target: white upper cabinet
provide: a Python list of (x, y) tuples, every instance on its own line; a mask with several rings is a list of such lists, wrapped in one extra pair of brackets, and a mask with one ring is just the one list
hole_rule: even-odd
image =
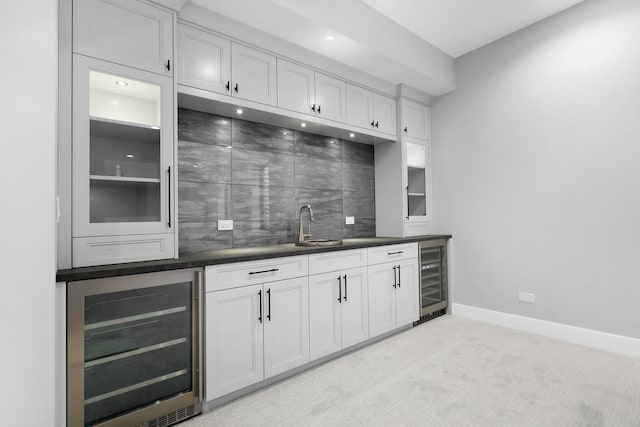
[(397, 133), (396, 118), (396, 102), (394, 98), (375, 93), (370, 90), (351, 84), (347, 84), (347, 123), (358, 127), (371, 129), (393, 135)]
[(73, 52), (164, 75), (173, 76), (173, 13), (142, 1), (120, 0), (73, 0)]
[(231, 66), (231, 41), (216, 35), (181, 24), (178, 27), (178, 55), (177, 78), (180, 84), (223, 94), (230, 94)]
[(242, 45), (232, 42), (231, 69), (232, 80), (231, 85), (231, 92), (232, 96), (264, 104), (276, 106), (277, 100), (276, 57), (261, 51)]
[(402, 97), (401, 104), (402, 136), (406, 136), (426, 140), (430, 139), (430, 108), (427, 106)]
[(278, 107), (343, 123), (347, 121), (346, 104), (346, 83), (339, 79), (317, 72), (313, 70), (278, 58)]
[(397, 114), (396, 109), (396, 101), (394, 98), (375, 93), (373, 95), (374, 116), (375, 124), (374, 123), (375, 130), (396, 136), (397, 131), (396, 118)]

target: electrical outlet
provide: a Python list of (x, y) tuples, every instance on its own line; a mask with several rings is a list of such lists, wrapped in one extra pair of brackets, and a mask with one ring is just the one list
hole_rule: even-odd
[(519, 292), (518, 297), (519, 301), (532, 304), (535, 303), (535, 294), (524, 292)]
[(355, 217), (353, 216), (349, 216), (345, 217), (345, 224), (347, 225), (351, 225), (355, 224)]
[(233, 220), (218, 220), (218, 231), (226, 231), (233, 230)]

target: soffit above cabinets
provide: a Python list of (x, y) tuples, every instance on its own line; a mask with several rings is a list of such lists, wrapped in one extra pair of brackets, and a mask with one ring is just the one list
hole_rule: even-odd
[(572, 6), (584, 0), (320, 0), (189, 0), (193, 4), (287, 42), (291, 43), (395, 85), (404, 84), (431, 95), (439, 96), (455, 89), (455, 58)]

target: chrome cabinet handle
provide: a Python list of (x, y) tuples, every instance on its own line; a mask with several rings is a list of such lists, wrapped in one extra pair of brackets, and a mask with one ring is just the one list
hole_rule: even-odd
[(393, 287), (396, 288), (397, 286), (397, 279), (396, 266), (393, 266), (394, 276), (394, 280)]

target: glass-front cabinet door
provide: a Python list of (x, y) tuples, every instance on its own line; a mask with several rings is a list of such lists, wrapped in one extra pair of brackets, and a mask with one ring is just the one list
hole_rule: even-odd
[[(73, 207), (74, 266), (173, 257), (173, 248), (172, 176), (173, 156), (173, 82), (170, 78), (74, 54), (73, 171)], [(116, 236), (136, 236), (129, 238), (104, 239)]]
[(430, 180), (431, 174), (429, 168), (429, 148), (428, 141), (417, 140), (404, 137), (405, 153), (404, 189), (406, 193), (405, 212), (405, 222), (421, 222), (430, 221), (430, 206), (431, 202), (430, 185)]

